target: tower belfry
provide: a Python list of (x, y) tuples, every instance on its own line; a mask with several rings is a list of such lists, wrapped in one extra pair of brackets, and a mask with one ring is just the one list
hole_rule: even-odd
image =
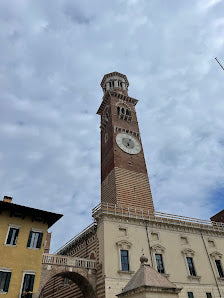
[(153, 212), (154, 208), (146, 166), (140, 135), (135, 107), (138, 100), (128, 96), (128, 89), (129, 83), (126, 76), (117, 72), (113, 72), (108, 74), (104, 75), (101, 84), (104, 94), (101, 104), (97, 112), (101, 117), (101, 202), (121, 206), (144, 209)]

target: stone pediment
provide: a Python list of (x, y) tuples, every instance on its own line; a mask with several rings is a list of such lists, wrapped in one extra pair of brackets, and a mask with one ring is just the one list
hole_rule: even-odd
[(210, 256), (216, 259), (221, 259), (222, 258), (222, 254), (217, 251), (213, 251), (215, 252), (210, 253)]
[(151, 246), (151, 249), (155, 251), (159, 251), (164, 252), (165, 251), (165, 247), (163, 247), (163, 246), (159, 244), (154, 244), (156, 245)]
[(195, 252), (195, 251), (189, 248), (185, 248), (187, 249), (182, 250), (182, 254), (183, 254), (190, 257), (194, 256)]
[(132, 243), (126, 240), (119, 240), (121, 241), (117, 241), (116, 244), (119, 248), (124, 249), (130, 249), (131, 245), (132, 245)]

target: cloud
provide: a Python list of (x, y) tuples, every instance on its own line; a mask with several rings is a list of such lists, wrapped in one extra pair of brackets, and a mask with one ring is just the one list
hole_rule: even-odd
[(149, 1), (144, 0), (132, 1), (115, 0), (112, 4), (102, 0), (77, 2), (72, 0), (31, 2), (23, 0), (18, 4), (9, 0), (0, 2), (0, 24), (2, 29), (0, 33), (1, 50), (0, 63), (0, 135), (1, 139), (0, 156), (1, 163), (0, 176), (1, 195), (12, 195), (16, 203), (52, 211), (63, 213), (64, 217), (52, 228), (53, 232), (52, 248), (54, 251), (91, 222), (91, 208), (100, 203), (100, 119), (95, 113), (100, 104), (102, 97), (100, 82), (104, 74), (116, 70), (126, 74), (130, 82), (129, 95), (140, 100), (136, 107), (144, 149), (156, 210), (202, 218), (208, 218), (223, 207), (221, 196), (223, 185), (224, 138), (223, 71), (213, 58), (218, 57), (223, 61), (224, 26), (222, 13), (224, 4), (220, 1), (191, 1), (181, 2)]

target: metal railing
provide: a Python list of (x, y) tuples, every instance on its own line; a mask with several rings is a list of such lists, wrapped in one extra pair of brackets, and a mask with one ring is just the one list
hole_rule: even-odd
[(91, 269), (95, 269), (96, 267), (96, 261), (82, 258), (73, 257), (67, 256), (63, 256), (51, 254), (43, 254), (42, 263), (43, 264), (53, 265), (62, 266), (67, 266), (79, 268)]
[(166, 213), (159, 212), (143, 209), (130, 207), (119, 205), (114, 205), (107, 203), (101, 203), (92, 209), (92, 215), (95, 219), (101, 214), (105, 214), (112, 215), (120, 217), (140, 219), (150, 221), (166, 223), (183, 225), (198, 228), (210, 229), (218, 231), (224, 231), (224, 223), (211, 221), (188, 217), (175, 215)]

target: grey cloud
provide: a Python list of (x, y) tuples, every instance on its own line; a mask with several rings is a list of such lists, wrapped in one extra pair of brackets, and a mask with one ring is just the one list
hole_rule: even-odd
[(137, 110), (147, 165), (149, 172), (153, 196), (157, 210), (191, 216), (206, 218), (223, 207), (220, 199), (214, 204), (216, 193), (223, 186), (223, 120), (224, 116), (223, 95), (223, 72), (214, 60), (216, 56), (223, 60), (223, 2), (201, 1), (156, 1), (141, 0), (137, 1), (127, 1), (117, 0), (110, 3), (101, 0), (93, 1), (22, 1), (18, 3), (9, 0), (0, 2), (0, 24), (2, 29), (0, 33), (1, 52), (0, 61), (0, 136), (1, 140), (0, 155), (1, 166), (0, 175), (1, 196), (8, 194), (13, 195), (17, 203), (64, 213), (63, 219), (53, 227), (53, 249), (57, 248), (91, 222), (91, 208), (100, 202), (100, 141), (99, 118), (95, 114), (103, 96), (99, 84), (104, 74), (116, 70), (126, 74), (130, 83), (129, 94), (139, 99)]

